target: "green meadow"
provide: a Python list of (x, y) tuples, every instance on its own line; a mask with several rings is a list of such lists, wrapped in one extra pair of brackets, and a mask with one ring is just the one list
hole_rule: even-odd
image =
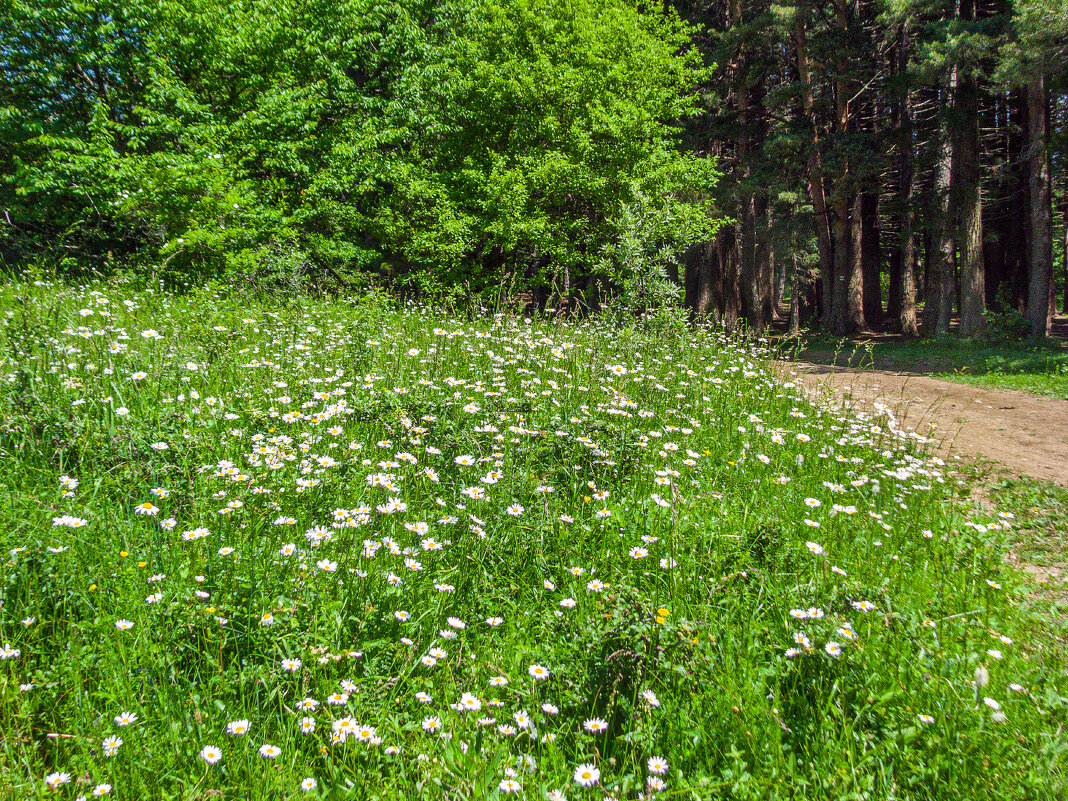
[(0, 291), (0, 795), (6, 798), (329, 799), (461, 798), (596, 799), (1050, 799), (1063, 797), (1067, 681), (1061, 652), (1039, 636), (1023, 582), (1006, 561), (1015, 518), (970, 500), (969, 485), (885, 410), (877, 417), (850, 417), (813, 405), (774, 372), (765, 343), (706, 330), (669, 334), (586, 321), (441, 311), (383, 300), (270, 299), (206, 289), (178, 293), (117, 281), (89, 284), (9, 281)]

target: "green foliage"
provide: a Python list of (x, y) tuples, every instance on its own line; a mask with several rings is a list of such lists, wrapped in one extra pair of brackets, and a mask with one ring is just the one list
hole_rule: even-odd
[[(446, 286), (468, 284), (476, 292), (517, 271), (528, 286), (566, 268), (576, 281), (588, 278), (600, 253), (620, 236), (615, 210), (643, 193), (679, 216), (711, 215), (705, 199), (716, 178), (712, 160), (679, 153), (675, 123), (693, 112), (693, 90), (705, 72), (678, 17), (628, 1), (354, 0), (289, 4), (250, 0), (238, 9), (217, 0), (106, 2), (86, 6), (13, 0), (0, 34), (15, 44), (0, 57), (12, 76), (0, 92), (0, 141), (11, 144), (0, 157), (0, 202), (12, 217), (0, 243), (5, 261), (16, 265), (68, 232), (62, 248), (88, 264), (103, 265), (107, 252), (178, 276), (265, 275), (289, 270), (348, 283), (361, 275), (419, 284), (426, 275)], [(280, 267), (279, 253), (298, 254), (303, 268)]]
[(1019, 342), (1027, 338), (1030, 334), (1029, 324), (1025, 316), (1013, 303), (1007, 286), (1003, 285), (999, 290), (996, 308), (985, 310), (984, 315), (984, 323), (983, 338), (993, 342)]
[(700, 206), (687, 210), (691, 214), (679, 216), (677, 207), (664, 203), (654, 204), (639, 190), (635, 190), (635, 201), (621, 206), (615, 224), (620, 232), (615, 243), (604, 251), (603, 272), (621, 289), (605, 310), (611, 318), (621, 325), (639, 319), (645, 327), (666, 331), (682, 332), (686, 327), (687, 315), (681, 304), (682, 289), (669, 273), (669, 268), (678, 271), (678, 254), (688, 246), (710, 236), (717, 227)]

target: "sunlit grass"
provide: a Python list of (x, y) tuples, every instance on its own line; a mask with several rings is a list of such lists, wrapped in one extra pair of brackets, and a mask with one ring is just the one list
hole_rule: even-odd
[(0, 295), (4, 321), (0, 495), (5, 561), (0, 569), (0, 724), (4, 733), (0, 789), (17, 797), (87, 796), (107, 785), (117, 798), (267, 798), (312, 797), (600, 797), (892, 797), (1053, 797), (1063, 789), (1064, 675), (1032, 658), (1028, 619), (1013, 606), (1019, 584), (1002, 557), (1010, 519), (969, 506), (955, 479), (890, 417), (848, 420), (806, 403), (792, 385), (777, 383), (758, 346), (707, 332), (672, 339), (583, 324), (501, 318), (460, 319), (381, 303), (290, 300), (284, 306), (203, 291), (178, 296), (126, 287), (11, 284)]

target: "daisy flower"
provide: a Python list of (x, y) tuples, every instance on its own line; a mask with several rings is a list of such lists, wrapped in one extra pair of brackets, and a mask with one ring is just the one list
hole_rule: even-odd
[(55, 772), (45, 776), (44, 781), (49, 790), (56, 791), (61, 786), (70, 782), (71, 778), (70, 774), (65, 772)]
[(598, 768), (589, 762), (576, 767), (574, 774), (574, 782), (583, 787), (590, 787), (595, 785), (599, 782), (600, 776), (600, 772)]

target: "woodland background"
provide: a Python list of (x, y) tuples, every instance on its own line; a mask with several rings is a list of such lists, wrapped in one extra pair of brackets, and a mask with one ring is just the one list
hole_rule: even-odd
[(679, 0), (664, 6), (621, 0), (155, 0), (80, 2), (2, 0), (0, 18), (0, 259), (8, 271), (43, 269), (66, 275), (126, 270), (187, 284), (215, 280), (273, 290), (384, 288), (421, 299), (514, 300), (554, 312), (610, 308), (641, 315), (681, 301), (689, 317), (763, 329), (780, 318), (842, 336), (874, 328), (938, 336), (957, 329), (961, 335), (1047, 335), (1059, 298), (1068, 295), (1068, 3), (1064, 0), (807, 0), (773, 4), (764, 0)]

